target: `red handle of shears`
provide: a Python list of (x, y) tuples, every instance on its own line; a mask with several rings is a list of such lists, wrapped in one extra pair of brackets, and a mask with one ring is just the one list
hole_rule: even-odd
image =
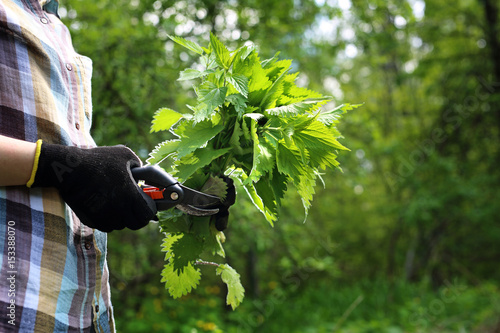
[(164, 193), (165, 189), (160, 189), (156, 187), (152, 186), (146, 186), (142, 188), (144, 193), (150, 197), (154, 200), (164, 199), (163, 191)]

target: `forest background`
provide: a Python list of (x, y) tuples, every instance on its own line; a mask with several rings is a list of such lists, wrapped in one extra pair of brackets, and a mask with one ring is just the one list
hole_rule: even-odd
[(178, 35), (206, 45), (211, 31), (233, 49), (249, 42), (258, 45), (262, 59), (269, 58), (279, 51), (281, 59), (293, 59), (299, 85), (333, 96), (335, 103), (365, 103), (362, 107), (347, 114), (338, 126), (345, 138), (340, 141), (352, 150), (338, 155), (344, 172), (329, 171), (324, 175), (326, 187), (319, 186), (306, 224), (295, 191), (289, 190), (279, 220), (272, 229), (240, 190), (226, 234), (227, 261), (241, 273), (247, 296), (242, 305), (233, 312), (225, 306), (225, 287), (210, 269), (206, 269), (201, 285), (190, 295), (173, 301), (159, 280), (164, 258), (160, 250), (162, 237), (155, 223), (137, 232), (114, 232), (109, 235), (109, 261), (114, 308), (118, 331), (127, 332), (500, 332), (500, 224), (500, 27), (499, 4), (493, 0), (281, 0), (193, 0), (181, 1), (159, 0), (63, 0), (59, 13), (70, 28), (77, 51), (93, 59), (94, 138), (99, 145), (127, 144), (145, 160), (156, 144), (167, 138), (168, 134), (149, 133), (153, 113), (162, 106), (181, 111), (195, 99), (189, 82), (177, 81), (179, 71), (194, 65), (192, 55), (168, 39), (168, 35)]

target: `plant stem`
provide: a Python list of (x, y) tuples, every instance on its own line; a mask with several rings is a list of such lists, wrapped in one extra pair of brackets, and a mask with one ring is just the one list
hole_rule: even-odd
[(214, 262), (205, 261), (201, 260), (197, 260), (196, 262), (195, 260), (195, 265), (207, 265), (219, 267), (221, 265)]

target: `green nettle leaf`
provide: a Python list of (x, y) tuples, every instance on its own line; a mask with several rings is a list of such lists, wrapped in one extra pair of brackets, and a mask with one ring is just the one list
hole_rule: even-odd
[(184, 233), (182, 237), (178, 239), (171, 245), (170, 249), (174, 254), (173, 258), (169, 259), (173, 262), (174, 271), (183, 271), (186, 266), (190, 263), (193, 263), (197, 260), (203, 249), (203, 243), (199, 241), (195, 235), (190, 233)]
[(243, 135), (241, 127), (239, 122), (237, 121), (236, 120), (234, 127), (233, 133), (229, 141), (230, 147), (234, 152), (235, 154), (240, 155), (244, 154), (243, 148), (241, 147), (241, 143), (240, 139)]
[(278, 52), (271, 60), (264, 65), (263, 63), (263, 67), (268, 70), (267, 71), (267, 75), (270, 79), (274, 81), (275, 80), (280, 76), (282, 76), (287, 73), (290, 69), (292, 65), (292, 60), (288, 59), (282, 60), (277, 61), (279, 54)]
[[(262, 175), (272, 170), (274, 166), (274, 157), (275, 153), (271, 147), (267, 145), (264, 138), (260, 139), (257, 134), (257, 128), (258, 120), (260, 115), (256, 114), (258, 115), (257, 119), (251, 119), (251, 137), (253, 141), (254, 145), (253, 156), (254, 156), (252, 169), (250, 173), (249, 180), (256, 182), (259, 180)], [(250, 117), (250, 114), (246, 115)]]
[(284, 198), (287, 189), (287, 185), (289, 181), (289, 178), (285, 175), (279, 172), (278, 171), (276, 165), (271, 174), (272, 176), (270, 177), (269, 184), (274, 194), (274, 196), (276, 203), (278, 207), (281, 205), (281, 199)]
[[(335, 126), (344, 113), (361, 105), (344, 104), (331, 110), (321, 109), (331, 98), (295, 84), (299, 73), (289, 73), (292, 68), (292, 60), (279, 60), (279, 51), (274, 57), (261, 61), (256, 46), (243, 46), (233, 51), (229, 50), (215, 35), (211, 34), (207, 48), (180, 37), (168, 36), (175, 42), (197, 54), (202, 68), (189, 68), (180, 72), (179, 80), (192, 80), (197, 99), (182, 114), (167, 108), (160, 109), (155, 114), (150, 131), (168, 130), (176, 137), (159, 144), (150, 154), (149, 163), (154, 164), (164, 161), (171, 173), (187, 186), (223, 199), (227, 194), (227, 185), (222, 176), (227, 175), (240, 183), (256, 208), (272, 226), (278, 220), (280, 205), (291, 183), (302, 199), (306, 218), (311, 207), (317, 177), (321, 180), (320, 170), (328, 168), (339, 168), (336, 151), (347, 150), (337, 139), (342, 137)], [(228, 265), (205, 261), (202, 257), (209, 254), (225, 257), (223, 245), (225, 235), (216, 229), (213, 217), (198, 217), (186, 215), (174, 209), (158, 213), (160, 230), (166, 234), (161, 250), (165, 252), (166, 264), (162, 272), (162, 280), (171, 295), (176, 298), (186, 294), (198, 285), (201, 275), (198, 265), (216, 266), (215, 272), (228, 287), (227, 302), (234, 309), (243, 301), (244, 293), (239, 274)]]
[(198, 71), (200, 70), (190, 69), (186, 69), (180, 73), (180, 75), (178, 79), (180, 81), (186, 80), (190, 80), (198, 78), (204, 75), (204, 72)]
[(211, 176), (204, 185), (201, 190), (204, 193), (215, 195), (221, 198), (221, 199), (225, 199), (225, 198), (227, 194), (227, 188), (228, 188), (227, 184), (222, 178), (218, 177)]
[(262, 139), (258, 144), (254, 144), (254, 163), (251, 172), (250, 176), (253, 181), (258, 181), (261, 175), (263, 175), (272, 171), (275, 165), (275, 161), (276, 151), (273, 147), (266, 143), (266, 141)]
[(162, 252), (165, 252), (165, 259), (166, 261), (173, 257), (172, 246), (178, 239), (182, 238), (182, 234), (181, 234), (175, 233), (177, 234), (167, 234), (165, 238), (164, 238), (161, 246), (162, 248)]
[(150, 156), (147, 161), (150, 164), (155, 164), (159, 163), (169, 156), (176, 152), (179, 146), (180, 142), (180, 140), (168, 140), (163, 142), (156, 146), (154, 150), (150, 153)]
[(297, 147), (293, 145), (287, 144), (285, 140), (281, 140), (278, 144), (277, 153), (277, 167), (279, 172), (287, 175), (291, 177), (292, 179), (307, 174), (307, 170), (303, 163), (302, 158), (301, 151)]
[(234, 106), (236, 113), (237, 111), (238, 118), (242, 117), (245, 112), (246, 112), (247, 108), (247, 103), (246, 105), (247, 100), (243, 95), (239, 94), (231, 94), (226, 97), (226, 101), (230, 103)]
[(252, 45), (245, 45), (234, 51), (232, 58), (233, 70), (234, 73), (238, 73), (238, 70), (241, 69), (242, 64), (246, 59), (254, 50), (254, 46)]
[(228, 82), (233, 85), (233, 86), (243, 97), (247, 98), (248, 96), (248, 79), (246, 76), (239, 74), (231, 74), (233, 75), (228, 75), (227, 78)]
[(219, 266), (216, 271), (217, 275), (221, 275), (222, 281), (227, 284), (228, 289), (228, 293), (226, 301), (227, 305), (230, 305), (234, 310), (242, 301), (244, 297), (244, 289), (242, 285), (240, 280), (240, 276), (233, 268), (226, 264)]
[(206, 68), (206, 72), (210, 71), (217, 67), (216, 58), (215, 60), (215, 56), (212, 52), (212, 54), (207, 54), (200, 57), (201, 62), (204, 67)]
[(267, 115), (284, 116), (292, 116), (304, 114), (305, 112), (310, 110), (330, 100), (330, 99), (325, 97), (325, 98), (312, 99), (281, 106), (269, 109), (265, 111)]
[(230, 61), (231, 59), (230, 54), (227, 48), (220, 41), (216, 36), (211, 33), (210, 36), (210, 44), (212, 47), (216, 56), (216, 60), (219, 65), (226, 69), (228, 69), (230, 65)]
[(249, 104), (256, 106), (260, 106), (262, 102), (266, 95), (267, 91), (273, 84), (266, 74), (264, 70), (259, 63), (254, 63), (249, 74), (249, 86), (248, 84), (249, 92)]
[(210, 148), (204, 148), (202, 149), (198, 149), (194, 152), (183, 157), (178, 163), (176, 167), (176, 171), (175, 176), (180, 180), (186, 180), (194, 173), (198, 170), (208, 165), (215, 159), (226, 154), (230, 149), (230, 148), (214, 150)]
[(174, 270), (174, 266), (171, 264), (166, 264), (163, 269), (161, 275), (162, 277), (161, 282), (165, 282), (166, 289), (168, 289), (170, 295), (174, 298), (178, 298), (187, 294), (194, 288), (196, 288), (201, 278), (201, 274), (200, 270), (196, 268), (190, 263), (181, 271), (179, 270)]
[(363, 105), (364, 104), (354, 104), (352, 105), (348, 103), (338, 106), (331, 110), (321, 110), (318, 117), (318, 120), (328, 126), (332, 124), (332, 123), (336, 123), (340, 118), (342, 114), (346, 113), (346, 112), (357, 108)]
[(220, 132), (221, 132), (224, 127), (221, 125), (216, 125), (214, 126), (212, 122), (206, 119), (205, 121), (197, 123), (187, 127), (183, 128), (182, 137), (177, 146), (177, 157), (180, 158), (192, 152), (198, 148), (203, 147), (206, 143)]
[(176, 36), (171, 36), (169, 35), (168, 37), (175, 42), (200, 55), (204, 54), (203, 53), (203, 49), (196, 43), (192, 41), (184, 39), (184, 38)]
[(208, 81), (201, 85), (197, 91), (198, 95), (198, 100), (200, 104), (195, 109), (195, 115), (194, 117), (195, 121), (201, 121), (209, 118), (217, 107), (224, 103), (228, 89), (228, 87), (223, 87), (219, 88), (213, 83)]
[(260, 107), (264, 110), (268, 108), (273, 108), (276, 103), (277, 97), (283, 94), (283, 90), (284, 90), (282, 82), (288, 69), (287, 69), (274, 81), (262, 99), (260, 103)]
[(162, 211), (158, 213), (158, 215), (160, 222), (160, 231), (169, 235), (172, 234), (185, 233), (189, 231), (189, 226), (185, 218), (180, 210), (174, 209), (173, 208), (166, 211)]
[(275, 221), (277, 220), (277, 216), (274, 203), (269, 207), (257, 191), (253, 183), (247, 181), (248, 177), (245, 173), (240, 170), (236, 170), (234, 173), (240, 176), (238, 177), (249, 197), (253, 203), (261, 213), (263, 213), (267, 221), (273, 226)]
[(336, 138), (332, 136), (328, 128), (322, 123), (318, 121), (313, 121), (300, 131), (295, 130), (294, 136), (299, 138), (306, 143), (306, 147), (315, 147), (322, 146), (323, 150), (339, 149), (344, 150), (349, 150), (339, 143)]
[(161, 108), (155, 112), (154, 117), (151, 128), (151, 133), (161, 131), (168, 130), (174, 125), (181, 119), (183, 115), (171, 109), (167, 108)]
[(314, 188), (316, 184), (315, 182), (316, 174), (314, 170), (309, 171), (311, 172), (306, 173), (295, 179), (294, 178), (294, 183), (300, 196), (304, 206), (305, 210), (305, 215), (304, 222), (307, 218), (308, 210), (310, 208), (314, 193), (315, 193)]
[(271, 187), (267, 176), (263, 177), (253, 184), (256, 192), (261, 199), (265, 208), (265, 212), (270, 212), (271, 215), (277, 217), (278, 213), (278, 207), (276, 199), (274, 196), (274, 193)]

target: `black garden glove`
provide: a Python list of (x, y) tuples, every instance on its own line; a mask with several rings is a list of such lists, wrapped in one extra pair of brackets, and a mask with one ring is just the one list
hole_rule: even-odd
[(126, 227), (136, 230), (146, 226), (150, 220), (156, 219), (156, 206), (153, 200), (143, 193), (133, 178), (130, 169), (141, 166), (141, 161), (130, 149), (124, 146), (101, 147), (86, 149), (39, 142), (39, 151), (38, 165), (36, 158), (33, 174), (28, 187), (54, 187), (58, 189), (63, 199), (71, 208), (82, 222), (89, 227), (108, 232), (115, 230), (120, 230)]
[(226, 229), (228, 225), (229, 209), (235, 202), (236, 196), (236, 192), (233, 180), (230, 177), (224, 176), (221, 178), (226, 182), (227, 186), (227, 191), (226, 198), (218, 205), (213, 208), (218, 208), (219, 212), (214, 215), (213, 217), (215, 221), (215, 226), (218, 231), (222, 231)]

